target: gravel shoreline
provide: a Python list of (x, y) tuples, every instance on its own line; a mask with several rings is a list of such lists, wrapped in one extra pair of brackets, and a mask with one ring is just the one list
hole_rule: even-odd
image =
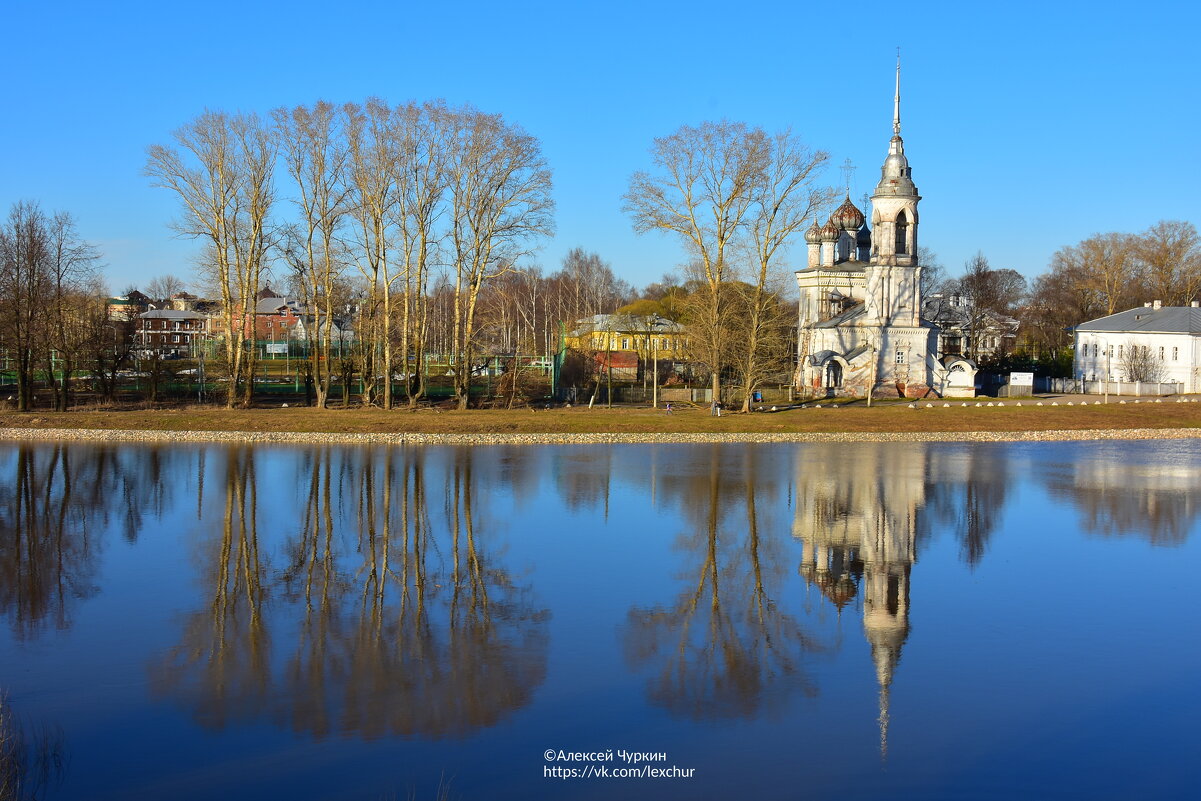
[(377, 444), (417, 445), (624, 444), (628, 443), (679, 444), (744, 443), (881, 442), (991, 442), (1185, 439), (1201, 438), (1201, 429), (1168, 428), (1156, 429), (1059, 430), (1018, 432), (858, 432), (824, 433), (537, 433), (515, 434), (343, 433), (331, 432), (313, 433), (234, 431), (188, 431), (0, 428), (0, 441), (53, 441), (181, 443)]

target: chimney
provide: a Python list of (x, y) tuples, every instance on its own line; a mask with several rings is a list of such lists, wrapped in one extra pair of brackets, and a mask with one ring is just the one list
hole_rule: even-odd
[(1152, 303), (1152, 307), (1154, 310), (1158, 310), (1162, 308), (1162, 302), (1159, 300), (1154, 300)]
[(1192, 308), (1196, 308), (1201, 307), (1201, 302), (1200, 304), (1198, 300), (1194, 300), (1190, 302), (1190, 307)]
[(1152, 303), (1150, 302), (1145, 302), (1143, 305), (1144, 308), (1150, 308), (1152, 307)]

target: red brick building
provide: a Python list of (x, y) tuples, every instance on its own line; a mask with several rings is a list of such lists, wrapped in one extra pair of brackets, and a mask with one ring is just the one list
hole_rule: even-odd
[(193, 342), (207, 332), (208, 317), (195, 311), (154, 310), (137, 315), (135, 337), (135, 348), (144, 353), (170, 357), (186, 356), (192, 352)]

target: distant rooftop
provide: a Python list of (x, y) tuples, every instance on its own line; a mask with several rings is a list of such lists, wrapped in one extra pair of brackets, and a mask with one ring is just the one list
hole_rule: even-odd
[(1201, 308), (1191, 307), (1139, 307), (1087, 322), (1076, 326), (1076, 330), (1082, 332), (1115, 332), (1180, 333), (1201, 334)]
[(194, 311), (183, 311), (165, 309), (161, 310), (152, 310), (137, 316), (142, 319), (157, 319), (180, 320), (205, 319), (205, 315)]

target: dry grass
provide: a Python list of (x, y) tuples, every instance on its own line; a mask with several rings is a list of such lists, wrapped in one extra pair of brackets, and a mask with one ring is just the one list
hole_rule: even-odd
[(165, 409), (80, 410), (64, 413), (40, 412), (24, 413), (0, 411), (0, 428), (68, 428), (182, 431), (271, 431), (309, 433), (450, 433), (473, 434), (508, 433), (781, 433), (982, 431), (987, 432), (1148, 428), (1201, 428), (1201, 403), (1177, 403), (1170, 398), (1161, 403), (1037, 406), (1028, 400), (1019, 408), (1008, 402), (1003, 408), (972, 405), (913, 409), (904, 404), (853, 405), (843, 408), (795, 409), (773, 413), (727, 414), (718, 420), (699, 408), (677, 408), (673, 415), (645, 408), (521, 410), (471, 410), (467, 411), (350, 409), (266, 408), (235, 410), (207, 407), (184, 407)]

